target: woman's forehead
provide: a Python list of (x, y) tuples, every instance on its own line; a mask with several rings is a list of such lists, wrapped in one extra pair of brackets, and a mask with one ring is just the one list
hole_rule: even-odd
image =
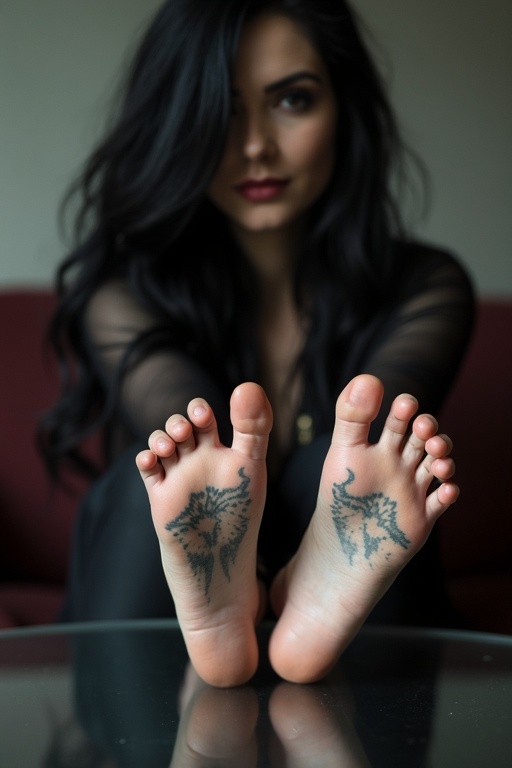
[(320, 55), (300, 25), (287, 16), (269, 13), (257, 17), (249, 22), (242, 31), (233, 69), (232, 83), (234, 91), (241, 91), (250, 86), (263, 87), (299, 71), (309, 72), (316, 75), (321, 79), (327, 76), (325, 65)]

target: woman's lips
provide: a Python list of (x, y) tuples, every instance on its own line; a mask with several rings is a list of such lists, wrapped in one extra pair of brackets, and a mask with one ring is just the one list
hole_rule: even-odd
[(269, 178), (259, 180), (254, 180), (250, 179), (235, 187), (238, 192), (247, 200), (255, 202), (270, 200), (280, 195), (289, 182), (288, 179)]

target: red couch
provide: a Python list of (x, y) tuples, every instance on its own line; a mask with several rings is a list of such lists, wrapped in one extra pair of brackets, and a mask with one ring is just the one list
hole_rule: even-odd
[(512, 300), (488, 300), (480, 302), (475, 332), (470, 349), (454, 387), (447, 400), (439, 417), (442, 430), (454, 437), (454, 455), (457, 468), (457, 480), (462, 489), (458, 503), (440, 520), (441, 542), (444, 567), (452, 600), (462, 618), (470, 628), (512, 634), (512, 507), (509, 482), (512, 460)]
[(0, 628), (53, 622), (60, 608), (67, 571), (70, 540), (77, 499), (60, 490), (52, 490), (35, 444), (35, 430), (40, 415), (55, 398), (57, 390), (56, 368), (50, 355), (45, 351), (44, 336), (55, 301), (52, 294), (45, 290), (20, 289), (0, 293), (0, 358), (2, 362), (0, 409)]
[[(512, 301), (487, 301), (481, 302), (475, 336), (465, 363), (440, 418), (442, 429), (454, 437), (458, 480), (463, 489), (459, 502), (440, 522), (443, 561), (452, 599), (462, 618), (470, 628), (512, 634), (512, 520), (508, 476), (512, 463), (512, 356), (509, 349), (512, 332)], [(34, 443), (34, 431), (40, 413), (53, 401), (56, 391), (55, 367), (44, 353), (43, 336), (55, 301), (48, 291), (27, 289), (0, 293), (0, 357), (2, 361), (0, 409), (0, 628), (53, 622), (61, 604), (68, 565), (69, 542), (77, 501), (60, 491), (53, 495)]]

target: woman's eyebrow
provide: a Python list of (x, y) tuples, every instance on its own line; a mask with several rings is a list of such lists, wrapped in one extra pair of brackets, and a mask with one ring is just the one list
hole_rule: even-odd
[[(300, 80), (308, 79), (320, 83), (322, 79), (316, 74), (309, 71), (298, 71), (300, 72), (293, 73), (266, 86), (265, 85), (264, 91), (266, 94), (270, 94), (283, 88), (285, 88)], [(240, 91), (234, 87), (231, 92), (234, 97), (240, 96)]]
[(317, 82), (321, 81), (319, 76), (312, 72), (308, 71), (299, 71), (283, 78), (270, 84), (264, 88), (265, 93), (271, 93), (286, 87), (300, 80), (309, 79)]

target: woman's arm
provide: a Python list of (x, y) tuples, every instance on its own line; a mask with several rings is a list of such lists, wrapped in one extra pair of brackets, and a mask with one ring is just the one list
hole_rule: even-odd
[[(370, 342), (367, 346), (359, 372), (371, 373), (381, 379), (385, 386), (385, 399), (381, 413), (387, 413), (393, 399), (404, 391), (413, 395), (419, 400), (422, 412), (437, 413), (452, 384), (465, 353), (471, 334), (474, 312), (474, 295), (470, 280), (461, 265), (449, 254), (418, 245), (400, 245), (399, 271), (397, 275), (399, 299), (394, 307), (378, 320)], [(383, 424), (378, 420), (374, 426), (374, 436), (380, 434)]]
[[(146, 439), (154, 429), (163, 427), (168, 417), (174, 413), (185, 413), (188, 402), (195, 396), (205, 397), (211, 404), (219, 422), (221, 433), (229, 427), (228, 401), (222, 394), (213, 377), (191, 356), (182, 351), (159, 349), (146, 355), (129, 367), (121, 378), (114, 409), (116, 426), (125, 433), (124, 440)], [(142, 334), (148, 333), (159, 325), (156, 318), (144, 309), (123, 281), (110, 281), (98, 290), (89, 304), (85, 319), (85, 333), (90, 359), (97, 375), (107, 393), (116, 392), (117, 381), (125, 353), (131, 344)]]

